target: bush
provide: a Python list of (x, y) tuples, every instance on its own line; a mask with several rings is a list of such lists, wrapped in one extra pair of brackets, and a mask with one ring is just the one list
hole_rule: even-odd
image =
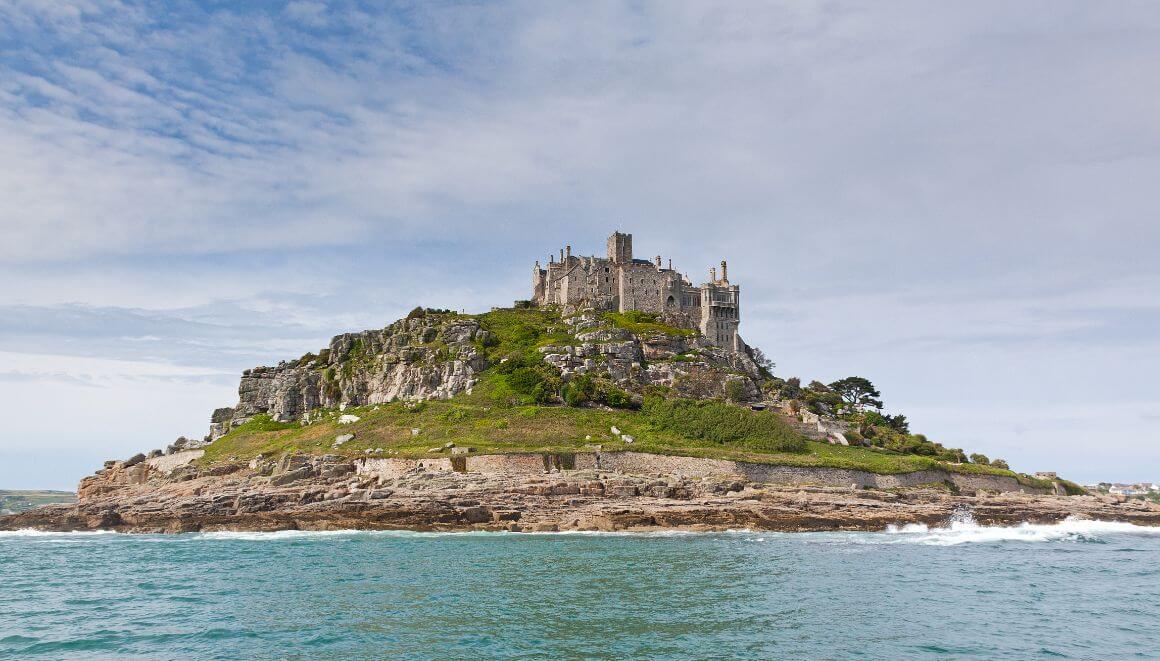
[(573, 377), (563, 388), (562, 393), (565, 403), (574, 407), (581, 406), (590, 402), (600, 403), (615, 408), (636, 408), (636, 404), (629, 393), (619, 388), (607, 380), (594, 378), (589, 374), (581, 374)]
[(725, 394), (727, 399), (734, 402), (741, 402), (747, 400), (747, 390), (743, 381), (737, 379), (733, 379), (725, 382)]
[(990, 465), (990, 461), (986, 455), (979, 453), (973, 453), (969, 455), (970, 461), (975, 464), (982, 465)]
[(417, 306), (408, 313), (406, 317), (407, 320), (422, 318), (426, 316), (426, 312), (422, 306)]
[(806, 448), (805, 441), (775, 414), (769, 411), (755, 412), (718, 402), (652, 397), (645, 400), (643, 412), (650, 426), (657, 430), (667, 431), (694, 440), (708, 440), (723, 444), (739, 444), (751, 449), (769, 452), (803, 452)]
[(1007, 462), (1002, 459), (996, 458), (990, 462), (990, 466), (1002, 469), (1009, 470), (1010, 468)]

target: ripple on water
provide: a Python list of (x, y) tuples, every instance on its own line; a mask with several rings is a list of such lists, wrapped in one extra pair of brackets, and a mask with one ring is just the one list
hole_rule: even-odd
[(0, 656), (124, 655), (167, 658), (270, 657), (285, 649), (310, 649), (321, 655), (453, 657), (542, 656), (840, 657), (860, 655), (876, 658), (934, 655), (1022, 658), (1031, 656), (1118, 657), (1160, 648), (1154, 623), (1159, 614), (1160, 531), (1121, 524), (1069, 521), (1052, 526), (981, 527), (963, 518), (944, 528), (905, 526), (881, 533), (765, 533), (561, 534), (358, 532), (207, 533), (170, 536), (0, 534), (5, 586), (0, 592)]

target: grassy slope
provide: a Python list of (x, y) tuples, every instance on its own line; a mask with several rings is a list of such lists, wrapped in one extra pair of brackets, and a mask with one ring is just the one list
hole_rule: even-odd
[[(1050, 488), (1050, 484), (990, 466), (946, 464), (928, 457), (808, 441), (806, 453), (772, 453), (753, 451), (743, 442), (721, 444), (656, 429), (640, 411), (506, 404), (514, 399), (503, 378), (489, 370), (471, 395), (461, 395), (450, 401), (430, 401), (410, 409), (399, 402), (346, 409), (361, 419), (350, 425), (338, 424), (338, 411), (327, 411), (323, 420), (307, 425), (274, 422), (264, 417), (256, 418), (209, 445), (202, 461), (245, 460), (260, 454), (271, 456), (287, 452), (328, 453), (366, 457), (365, 450), (381, 448), (385, 453), (370, 456), (429, 457), (428, 449), (450, 442), (474, 448), (477, 453), (544, 452), (579, 452), (599, 444), (604, 451), (625, 450), (787, 465), (858, 469), (878, 473), (902, 473), (936, 467), (959, 472), (1015, 476), (1026, 484)], [(494, 335), (494, 341), (480, 348), (493, 363), (506, 356), (537, 354), (536, 347), (575, 342), (557, 314), (539, 309), (500, 309), (478, 316), (482, 326)], [(641, 318), (607, 314), (605, 322), (637, 332), (683, 334), (688, 332)], [(610, 434), (613, 425), (636, 439), (629, 445)], [(357, 437), (336, 449), (331, 447), (336, 436), (353, 432)], [(411, 435), (413, 427), (421, 430), (418, 436)], [(786, 426), (785, 434), (796, 434)]]
[(18, 512), (46, 504), (75, 502), (76, 498), (75, 493), (63, 491), (39, 490), (0, 490), (0, 511), (8, 510)]
[[(449, 442), (472, 447), (479, 453), (542, 452), (568, 452), (590, 450), (598, 443), (604, 451), (625, 450), (796, 466), (815, 466), (858, 469), (878, 473), (899, 473), (939, 467), (954, 471), (1016, 476), (1012, 472), (986, 466), (944, 464), (930, 458), (808, 441), (806, 453), (764, 453), (751, 451), (739, 444), (723, 444), (685, 438), (676, 434), (654, 430), (641, 413), (634, 411), (533, 406), (502, 407), (470, 401), (479, 397), (469, 396), (450, 401), (431, 401), (411, 411), (400, 402), (345, 410), (361, 418), (353, 424), (338, 424), (338, 411), (328, 411), (323, 420), (304, 427), (296, 423), (275, 423), (262, 416), (238, 428), (209, 446), (203, 461), (244, 460), (262, 454), (269, 456), (290, 452), (327, 453), (364, 457), (366, 449), (392, 451), (370, 456), (429, 457), (428, 449)], [(635, 437), (634, 444), (625, 444), (610, 433), (612, 425)], [(336, 449), (331, 447), (336, 436), (353, 432), (357, 437)], [(420, 429), (419, 436), (412, 436), (412, 428)]]

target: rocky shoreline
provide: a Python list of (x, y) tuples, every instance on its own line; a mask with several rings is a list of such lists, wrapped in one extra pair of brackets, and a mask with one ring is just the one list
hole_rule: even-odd
[(51, 505), (0, 518), (0, 530), (35, 529), (50, 531), (111, 530), (142, 533), (299, 530), (400, 529), (423, 531), (634, 531), (672, 529), (704, 531), (738, 529), (786, 531), (883, 530), (889, 525), (942, 524), (966, 510), (981, 524), (1052, 523), (1071, 517), (1160, 526), (1160, 506), (1121, 498), (962, 489), (951, 482), (889, 489), (768, 483), (739, 474), (695, 474), (687, 461), (670, 472), (635, 473), (598, 468), (569, 469), (556, 466), (547, 454), (541, 468), (512, 472), (466, 472), (419, 464), (394, 466), (391, 470), (334, 456), (292, 455), (273, 460), (206, 466), (118, 462), (82, 482), (76, 505)]

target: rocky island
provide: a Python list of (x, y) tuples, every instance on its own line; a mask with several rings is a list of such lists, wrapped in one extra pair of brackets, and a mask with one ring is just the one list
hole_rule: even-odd
[(79, 484), (76, 503), (48, 505), (0, 518), (0, 529), (86, 530), (103, 529), (138, 532), (313, 529), (507, 530), (513, 531), (690, 529), (879, 530), (891, 524), (942, 523), (965, 510), (981, 523), (1052, 522), (1073, 516), (1160, 526), (1160, 505), (1090, 494), (1067, 480), (1014, 473), (1001, 461), (943, 446), (911, 432), (903, 415), (885, 415), (872, 382), (857, 376), (827, 384), (775, 377), (763, 353), (740, 337), (740, 287), (729, 282), (726, 262), (699, 286), (661, 261), (633, 259), (630, 234), (610, 236), (605, 258), (574, 256), (568, 246), (533, 269), (531, 299), (476, 315), (420, 308), (383, 329), (338, 335), (320, 352), (242, 373), (237, 404), (212, 412), (209, 432), (202, 440), (179, 439), (165, 448), (110, 462)]

